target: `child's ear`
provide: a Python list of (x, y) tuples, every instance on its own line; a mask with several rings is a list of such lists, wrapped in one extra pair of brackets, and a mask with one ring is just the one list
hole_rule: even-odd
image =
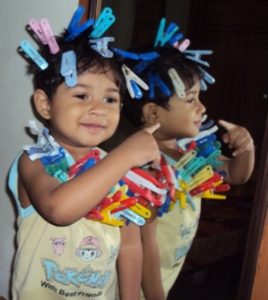
[(152, 125), (158, 122), (159, 120), (159, 106), (154, 103), (150, 102), (148, 103), (147, 103), (143, 106), (142, 111), (143, 115), (143, 119), (147, 124)]
[(42, 118), (47, 120), (50, 119), (50, 113), (51, 103), (46, 94), (43, 90), (39, 89), (38, 89), (34, 91), (33, 97), (35, 108), (38, 113)]

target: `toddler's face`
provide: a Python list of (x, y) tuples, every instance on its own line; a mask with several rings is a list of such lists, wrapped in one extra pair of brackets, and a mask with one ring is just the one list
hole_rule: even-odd
[(114, 134), (119, 122), (121, 101), (118, 87), (116, 86), (112, 72), (110, 71), (104, 73), (92, 73), (88, 72), (83, 74), (78, 77), (78, 82), (76, 86), (72, 88), (68, 87), (63, 83), (58, 87), (49, 105), (49, 118), (50, 130), (56, 141), (66, 148), (70, 151), (75, 150), (88, 151), (88, 147), (96, 146), (109, 138)]
[(200, 129), (202, 116), (205, 111), (204, 105), (200, 102), (199, 97), (200, 89), (200, 85), (199, 81), (197, 81), (191, 88), (187, 90), (185, 98), (179, 98), (176, 93), (171, 97), (168, 103), (169, 107), (168, 110), (161, 107), (159, 109), (159, 120), (161, 124), (160, 128), (157, 133), (158, 137), (162, 139), (177, 139), (187, 137), (193, 137), (198, 134)]

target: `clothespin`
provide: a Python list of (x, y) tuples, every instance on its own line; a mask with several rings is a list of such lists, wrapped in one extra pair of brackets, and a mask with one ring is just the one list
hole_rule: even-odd
[(91, 39), (89, 40), (90, 46), (93, 49), (97, 52), (102, 56), (108, 58), (109, 58), (113, 57), (113, 53), (110, 49), (109, 51), (108, 44), (109, 42), (113, 42), (115, 40), (114, 37), (102, 37), (104, 38), (95, 39)]
[(204, 137), (212, 134), (218, 130), (218, 126), (216, 125), (214, 125), (214, 126), (206, 130), (200, 132), (196, 137), (192, 138), (185, 138), (178, 140), (177, 145), (178, 143), (178, 146), (184, 150), (185, 150), (185, 146), (190, 142), (194, 140), (195, 141), (196, 141)]
[(151, 211), (146, 207), (139, 203), (136, 203), (136, 204), (128, 208), (145, 219), (149, 219), (151, 216)]
[(185, 98), (186, 94), (185, 93), (185, 86), (182, 80), (175, 69), (174, 68), (170, 68), (168, 71), (168, 74), (171, 80), (175, 90), (178, 97), (182, 99)]
[(137, 214), (133, 211), (129, 209), (125, 209), (125, 210), (120, 211), (114, 214), (117, 218), (121, 218), (123, 217), (132, 222), (138, 225), (139, 226), (143, 226), (145, 223), (145, 219)]
[(174, 167), (178, 170), (182, 168), (192, 159), (196, 156), (196, 152), (197, 151), (193, 150), (189, 152), (187, 152), (175, 163)]
[(140, 53), (139, 55), (140, 59), (141, 59), (145, 61), (151, 61), (159, 57), (160, 55), (160, 54), (154, 51), (150, 51), (152, 52)]
[(170, 23), (166, 31), (165, 32), (166, 19), (164, 18), (162, 18), (160, 22), (156, 38), (154, 45), (154, 47), (160, 46), (164, 46), (171, 38), (174, 34), (179, 28), (175, 23)]
[(184, 39), (182, 42), (178, 43), (176, 48), (181, 52), (185, 52), (185, 50), (189, 47), (190, 43), (190, 40), (188, 39)]
[(65, 78), (65, 82), (68, 87), (72, 87), (76, 85), (77, 83), (77, 68), (76, 55), (74, 51), (72, 50), (65, 52), (62, 55), (60, 72), (63, 77)]
[(38, 52), (27, 40), (22, 40), (20, 44), (20, 48), (19, 49), (23, 51), (27, 56), (28, 57), (42, 70), (44, 70), (48, 67), (48, 63), (47, 62)]
[(67, 30), (69, 34), (66, 38), (65, 40), (68, 41), (70, 41), (74, 39), (84, 31), (90, 27), (94, 23), (94, 19), (89, 19), (83, 23), (82, 24), (80, 23), (83, 16), (85, 12), (85, 8), (83, 6), (79, 6), (74, 13), (70, 22), (67, 28)]
[(204, 182), (208, 180), (212, 177), (214, 173), (211, 166), (207, 165), (209, 166), (206, 166), (202, 169), (193, 177), (191, 181), (187, 183), (187, 188), (186, 186), (187, 191), (189, 191), (195, 188)]
[(213, 191), (209, 190), (205, 191), (202, 195), (202, 198), (207, 199), (213, 199), (222, 200), (226, 199), (226, 196), (224, 195), (214, 194)]
[(182, 33), (178, 33), (176, 34), (172, 37), (170, 39), (168, 42), (169, 44), (175, 48), (178, 48), (179, 42), (179, 41), (183, 39), (183, 35)]
[(215, 78), (206, 71), (201, 67), (198, 68), (200, 69), (203, 76), (203, 79), (210, 84), (214, 84), (215, 82)]
[(116, 19), (111, 8), (107, 7), (105, 7), (100, 14), (98, 18), (95, 22), (93, 26), (93, 30), (90, 35), (91, 38), (97, 38), (101, 37), (108, 28), (114, 23)]
[(133, 72), (125, 65), (122, 65), (122, 70), (125, 78), (128, 91), (132, 99), (133, 98), (137, 98), (137, 99), (141, 98), (143, 94), (140, 88), (138, 87), (141, 86), (144, 90), (148, 90), (149, 88), (147, 84)]
[(149, 92), (149, 98), (153, 99), (155, 96), (155, 87), (157, 87), (160, 89), (162, 93), (168, 97), (170, 97), (172, 94), (169, 88), (165, 83), (160, 77), (160, 76), (155, 73), (149, 72), (148, 71), (148, 75), (149, 87), (150, 87)]
[(183, 182), (189, 182), (197, 171), (201, 169), (204, 166), (205, 162), (205, 158), (203, 157), (194, 157), (194, 158), (190, 160), (190, 161), (180, 173), (181, 178), (185, 181)]
[(111, 47), (113, 48), (111, 48), (113, 52), (124, 58), (126, 58), (134, 60), (139, 60), (140, 58), (140, 56), (138, 54), (124, 50), (117, 48)]
[(201, 59), (201, 56), (204, 55), (210, 55), (214, 52), (211, 50), (185, 50), (184, 53), (185, 53), (187, 58), (196, 62), (202, 65), (209, 67), (209, 63), (208, 62)]
[(40, 42), (44, 45), (48, 44), (47, 43), (47, 42), (46, 38), (42, 29), (39, 21), (35, 19), (31, 19), (28, 23), (28, 25), (30, 28), (34, 33)]
[(53, 33), (50, 25), (48, 20), (47, 19), (43, 19), (40, 21), (40, 25), (44, 34), (44, 36), (49, 47), (51, 53), (54, 54), (58, 53), (60, 49), (55, 37)]

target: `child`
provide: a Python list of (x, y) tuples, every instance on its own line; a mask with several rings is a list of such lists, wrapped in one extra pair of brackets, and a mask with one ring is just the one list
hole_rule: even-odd
[[(149, 92), (144, 92), (142, 97), (137, 100), (127, 97), (123, 108), (123, 112), (127, 120), (137, 128), (149, 126), (160, 123), (160, 128), (153, 134), (156, 139), (163, 156), (169, 165), (174, 166), (182, 155), (178, 147), (178, 140), (186, 138), (194, 138), (198, 136), (200, 129), (203, 115), (206, 110), (199, 97), (201, 84), (204, 72), (201, 71), (198, 63), (185, 57), (187, 55), (172, 46), (166, 45), (162, 47), (157, 47), (145, 50), (155, 52), (155, 58), (148, 63), (138, 64), (132, 69), (145, 81), (149, 82), (150, 88)], [(144, 296), (140, 299), (155, 300), (165, 300), (181, 269), (197, 230), (201, 204), (200, 197), (197, 197), (183, 209), (176, 203), (171, 211), (158, 218), (153, 219), (141, 228), (143, 247), (143, 278), (142, 283)], [(254, 164), (254, 150), (253, 141), (247, 129), (222, 120), (218, 122), (226, 131), (222, 140), (233, 149), (233, 158), (221, 157), (224, 164), (222, 168), (226, 173), (225, 180), (231, 183), (240, 184), (248, 180), (252, 172)], [(171, 69), (173, 74), (169, 75)]]
[[(11, 168), (9, 176), (9, 186), (15, 198), (19, 213), (16, 256), (14, 264), (12, 292), (13, 300), (46, 299), (116, 299), (117, 286), (116, 261), (119, 254), (119, 282), (121, 299), (138, 299), (141, 273), (141, 249), (136, 238), (140, 233), (133, 224), (123, 229), (128, 234), (122, 236), (123, 247), (120, 248), (120, 233), (119, 228), (85, 218), (88, 213), (97, 206), (129, 169), (151, 162), (158, 165), (160, 156), (157, 144), (152, 134), (160, 125), (154, 125), (135, 134), (126, 140), (96, 164), (99, 159), (103, 157), (102, 152), (97, 146), (112, 136), (118, 125), (125, 87), (121, 65), (116, 59), (104, 57), (90, 47), (89, 38), (90, 28), (71, 39), (68, 30), (52, 42), (57, 51), (50, 48), (51, 44), (42, 46), (40, 51), (41, 57), (34, 56), (33, 59), (37, 66), (33, 65), (29, 68), (29, 73), (33, 74), (34, 89), (33, 102), (37, 114), (47, 127), (40, 131), (32, 124), (32, 130), (39, 134), (37, 144), (24, 147), (24, 151), (18, 156)], [(82, 172), (80, 168), (85, 157), (91, 166)], [(33, 48), (30, 52), (23, 48), (29, 56), (34, 52)]]

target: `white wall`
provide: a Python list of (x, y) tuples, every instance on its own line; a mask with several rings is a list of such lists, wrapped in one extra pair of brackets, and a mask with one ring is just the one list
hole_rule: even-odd
[(32, 42), (34, 41), (25, 30), (25, 26), (31, 17), (39, 18), (48, 17), (53, 30), (57, 35), (63, 28), (67, 26), (70, 19), (78, 4), (78, 0), (48, 0), (44, 1), (40, 0), (25, 0), (21, 1), (13, 0), (2, 0), (0, 4), (0, 89), (1, 93), (0, 124), (0, 136), (1, 138), (0, 147), (0, 209), (0, 294), (8, 299), (8, 287), (10, 275), (10, 268), (14, 250), (14, 234), (15, 214), (12, 203), (5, 190), (6, 177), (10, 164), (23, 145), (31, 141), (24, 132), (24, 128), (28, 120), (33, 117), (30, 105), (30, 97), (32, 92), (31, 79), (25, 75), (25, 62), (16, 52), (17, 47), (22, 39), (26, 39)]

